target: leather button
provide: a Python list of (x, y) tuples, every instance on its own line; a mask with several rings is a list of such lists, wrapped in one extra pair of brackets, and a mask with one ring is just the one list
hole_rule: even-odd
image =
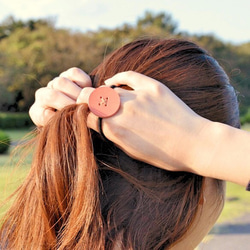
[(90, 111), (99, 117), (104, 118), (110, 117), (114, 115), (119, 109), (120, 105), (120, 97), (118, 93), (113, 89), (109, 87), (100, 87), (98, 88), (97, 88), (90, 94), (89, 99), (89, 103), (88, 103)]

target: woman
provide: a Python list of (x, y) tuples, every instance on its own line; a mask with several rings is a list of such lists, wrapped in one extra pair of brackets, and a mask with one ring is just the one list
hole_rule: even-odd
[[(2, 247), (9, 249), (117, 249), (194, 249), (213, 225), (220, 213), (223, 205), (224, 190), (222, 181), (202, 177), (195, 174), (169, 172), (129, 157), (126, 152), (133, 156), (133, 151), (126, 150), (132, 147), (135, 151), (140, 140), (129, 118), (126, 122), (130, 128), (130, 137), (135, 137), (131, 144), (123, 144), (121, 151), (116, 145), (119, 140), (119, 132), (111, 139), (114, 143), (104, 140), (93, 130), (88, 138), (87, 122), (91, 123), (86, 104), (69, 106), (54, 115), (40, 133), (37, 139), (37, 145), (30, 174), (19, 191), (17, 199), (7, 215), (1, 231)], [(195, 111), (208, 119), (239, 127), (239, 117), (236, 95), (225, 73), (215, 60), (197, 45), (187, 41), (150, 39), (132, 42), (115, 51), (91, 73), (93, 87), (99, 87), (107, 79), (120, 72), (131, 70), (149, 76), (151, 84), (146, 85), (153, 94), (147, 97), (152, 104), (147, 120), (153, 120), (157, 126), (153, 128), (160, 137), (161, 135), (154, 103), (154, 96), (162, 95), (163, 103), (166, 89), (162, 83), (167, 86)], [(122, 105), (116, 115), (104, 120), (103, 129), (106, 136), (112, 128), (112, 122), (122, 120), (124, 111), (131, 110), (135, 99), (141, 99), (139, 93), (144, 89), (138, 85), (128, 84), (131, 89), (115, 88), (121, 99)], [(162, 149), (154, 145), (158, 154), (156, 166), (164, 168), (164, 160)], [(174, 147), (168, 156), (170, 165), (178, 164)], [(142, 135), (148, 132), (146, 125), (139, 124)], [(144, 148), (153, 147), (148, 140)], [(137, 112), (143, 111), (143, 107), (138, 106)], [(91, 92), (90, 87), (84, 90)]]

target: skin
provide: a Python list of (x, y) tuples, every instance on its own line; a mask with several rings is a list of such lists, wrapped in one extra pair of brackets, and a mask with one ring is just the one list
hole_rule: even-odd
[[(215, 178), (233, 182), (246, 186), (250, 178), (250, 170), (248, 166), (250, 161), (250, 133), (219, 123), (210, 121), (199, 116), (160, 82), (138, 73), (130, 71), (119, 73), (105, 82), (106, 86), (124, 84), (131, 87), (133, 91), (118, 88), (114, 89), (119, 93), (121, 100), (121, 107), (115, 115), (109, 118), (103, 119), (103, 131), (106, 137), (113, 142), (130, 156), (161, 168), (173, 171), (189, 171), (207, 177)], [(67, 105), (75, 103), (88, 103), (88, 99), (93, 90), (90, 79), (86, 73), (76, 68), (71, 68), (50, 82), (47, 87), (39, 89), (36, 94), (36, 100), (30, 110), (30, 115), (36, 126), (44, 126), (56, 111)], [(98, 118), (91, 112), (87, 121), (88, 127), (98, 132)]]
[(83, 88), (92, 86), (91, 79), (86, 73), (81, 70), (77, 68), (71, 68), (66, 71), (61, 73), (60, 76), (54, 79), (48, 83), (47, 87), (44, 87), (37, 90), (35, 96), (35, 102), (30, 108), (29, 112), (30, 116), (34, 123), (39, 127), (41, 127), (45, 125), (51, 117), (55, 114), (56, 110), (60, 110), (64, 107), (76, 103), (76, 100), (80, 93)]

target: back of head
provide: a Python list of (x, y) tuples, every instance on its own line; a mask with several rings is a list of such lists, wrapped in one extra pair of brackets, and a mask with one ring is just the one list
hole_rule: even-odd
[[(16, 202), (8, 214), (1, 232), (4, 246), (17, 249), (30, 249), (35, 243), (40, 245), (35, 249), (113, 249), (119, 241), (120, 249), (165, 249), (173, 245), (183, 237), (192, 223), (203, 200), (204, 178), (196, 175), (182, 172), (176, 173), (166, 171), (131, 158), (118, 148), (111, 142), (103, 141), (98, 134), (92, 131), (90, 142), (86, 123), (87, 109), (85, 105), (74, 105), (66, 108), (57, 114), (43, 130), (39, 136), (31, 172), (20, 191)], [(119, 72), (131, 70), (141, 73), (160, 81), (168, 87), (191, 107), (194, 111), (211, 120), (225, 123), (235, 127), (239, 127), (239, 118), (236, 95), (225, 73), (215, 60), (199, 47), (191, 42), (178, 40), (169, 40), (147, 39), (133, 42), (122, 47), (111, 54), (91, 74), (95, 88), (102, 85), (104, 80)], [(218, 197), (222, 195), (221, 181), (213, 181), (218, 193)], [(93, 153), (91, 143), (93, 143)]]
[[(162, 249), (167, 248), (180, 239), (188, 229), (195, 217), (199, 205), (202, 201), (204, 178), (193, 174), (168, 172), (132, 159), (114, 146), (109, 145), (104, 142), (97, 140), (94, 144), (96, 152), (96, 157), (100, 167), (100, 171), (106, 196), (101, 196), (102, 204), (102, 213), (109, 226), (107, 235), (111, 242), (116, 238), (119, 233), (126, 250), (131, 243), (133, 249)], [(204, 50), (192, 42), (180, 40), (168, 40), (146, 39), (136, 41), (126, 45), (112, 53), (108, 58), (92, 72), (93, 83), (95, 87), (102, 85), (104, 81), (119, 72), (128, 71), (135, 71), (160, 81), (168, 87), (197, 113), (208, 119), (228, 124), (235, 127), (239, 127), (239, 114), (236, 94), (226, 74), (216, 61)], [(213, 180), (220, 199), (223, 194), (222, 181)], [(113, 166), (112, 170), (107, 168), (107, 166)], [(126, 175), (119, 173), (124, 171)]]
[(189, 106), (197, 113), (208, 119), (228, 124), (235, 127), (239, 127), (239, 118), (237, 98), (234, 90), (230, 83), (228, 77), (217, 61), (204, 50), (197, 45), (189, 41), (184, 40), (166, 39), (146, 39), (133, 42), (126, 45), (112, 53), (108, 58), (92, 72), (93, 78), (93, 83), (95, 87), (102, 85), (104, 80), (111, 77), (118, 72), (129, 71), (129, 70), (144, 74), (161, 82), (167, 86)]

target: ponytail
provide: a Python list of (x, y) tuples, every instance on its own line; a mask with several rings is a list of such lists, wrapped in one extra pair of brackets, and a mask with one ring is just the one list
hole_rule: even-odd
[(72, 105), (57, 113), (43, 129), (37, 137), (37, 146), (35, 150), (31, 170), (25, 182), (19, 190), (15, 201), (11, 208), (4, 218), (4, 222), (0, 232), (1, 246), (4, 249), (104, 249), (104, 242), (103, 225), (100, 206), (99, 195), (99, 179), (97, 166), (94, 157), (89, 131), (86, 125), (86, 120), (88, 109), (86, 105)]

